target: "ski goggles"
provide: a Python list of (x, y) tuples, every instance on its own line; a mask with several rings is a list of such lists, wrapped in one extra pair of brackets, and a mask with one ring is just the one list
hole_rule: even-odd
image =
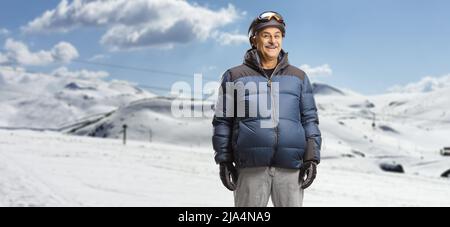
[(273, 19), (274, 19), (278, 22), (284, 25), (285, 25), (283, 17), (280, 14), (273, 11), (268, 11), (261, 13), (258, 17), (258, 21), (261, 22), (267, 22)]

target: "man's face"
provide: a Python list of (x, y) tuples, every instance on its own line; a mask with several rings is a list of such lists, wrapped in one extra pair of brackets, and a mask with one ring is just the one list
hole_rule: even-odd
[(282, 33), (279, 28), (273, 27), (269, 27), (257, 32), (255, 39), (257, 49), (260, 53), (264, 59), (269, 60), (277, 59), (282, 48), (282, 42), (283, 40)]

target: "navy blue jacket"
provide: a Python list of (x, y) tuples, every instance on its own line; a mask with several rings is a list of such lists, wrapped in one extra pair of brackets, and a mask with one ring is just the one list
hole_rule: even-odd
[[(222, 78), (221, 87), (224, 95), (220, 95), (216, 109), (222, 111), (223, 114), (215, 114), (213, 121), (214, 131), (212, 139), (216, 163), (227, 162), (234, 162), (238, 168), (271, 166), (276, 167), (295, 169), (300, 168), (305, 158), (305, 153), (309, 154), (309, 159), (320, 163), (321, 133), (318, 127), (319, 121), (311, 84), (305, 72), (289, 64), (287, 52), (281, 51), (278, 63), (272, 75), (266, 75), (260, 63), (260, 59), (255, 48), (246, 52), (244, 63), (225, 72)], [(227, 105), (226, 93), (227, 83), (247, 85), (249, 83), (264, 83), (267, 87), (267, 93), (258, 87), (257, 91), (235, 92), (232, 105)], [(272, 116), (263, 115), (258, 110), (256, 114), (250, 114), (250, 107), (259, 104), (251, 103), (264, 96), (268, 100), (267, 105), (272, 112)], [(275, 127), (266, 128), (261, 126), (261, 122), (269, 119), (277, 115), (279, 120)], [(237, 106), (245, 106), (245, 115), (237, 114)], [(278, 82), (278, 100), (273, 94), (275, 90), (274, 82)], [(227, 108), (233, 107), (233, 114), (231, 116), (226, 114)]]

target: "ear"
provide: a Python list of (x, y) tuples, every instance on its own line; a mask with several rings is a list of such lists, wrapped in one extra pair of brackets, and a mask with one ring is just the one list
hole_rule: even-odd
[(256, 36), (255, 35), (251, 37), (251, 41), (252, 47), (256, 47)]

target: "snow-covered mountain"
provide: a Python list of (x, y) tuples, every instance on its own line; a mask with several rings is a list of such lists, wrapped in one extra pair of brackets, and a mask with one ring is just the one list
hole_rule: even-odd
[(450, 85), (449, 87), (440, 89), (434, 91), (428, 92), (400, 93), (393, 93), (377, 96), (372, 99), (383, 103), (378, 110), (382, 114), (394, 120), (406, 120), (415, 125), (425, 128), (446, 128), (450, 123)]
[[(341, 159), (356, 158), (361, 159), (361, 165), (368, 170), (378, 171), (381, 166), (394, 163), (401, 164), (405, 171), (409, 173), (437, 177), (450, 168), (450, 159), (439, 155), (439, 149), (449, 145), (446, 138), (450, 131), (450, 123), (443, 113), (450, 111), (450, 106), (443, 95), (447, 91), (443, 90), (412, 95), (408, 94), (390, 94), (374, 96), (366, 96), (349, 91), (344, 91), (325, 84), (314, 84), (318, 91), (328, 91), (316, 93), (316, 100), (319, 110), (320, 120), (324, 141), (322, 154), (325, 159)], [(90, 119), (78, 123), (73, 127), (67, 127), (64, 131), (71, 134), (112, 138), (122, 138), (123, 132), (122, 125), (128, 124), (127, 130), (128, 138), (132, 140), (151, 141), (191, 146), (210, 147), (212, 133), (211, 118), (174, 118), (169, 110), (173, 99), (156, 97), (134, 102), (94, 120)], [(425, 109), (429, 105), (435, 105), (431, 108)], [(434, 99), (430, 102), (426, 102), (427, 99)], [(437, 117), (436, 113), (440, 114), (441, 118)]]
[(340, 95), (345, 96), (346, 94), (345, 92), (339, 89), (329, 85), (323, 83), (313, 82), (312, 85), (314, 95)]
[(58, 128), (71, 122), (75, 122), (84, 117), (109, 112), (114, 110), (133, 101), (141, 99), (154, 97), (155, 95), (139, 88), (125, 81), (120, 81), (116, 80), (108, 81), (103, 79), (109, 75), (105, 72), (77, 71), (70, 71), (65, 68), (60, 68), (48, 74), (38, 73), (31, 73), (19, 68), (7, 67), (0, 67), (0, 117), (0, 126), (5, 127), (44, 128)]
[[(142, 99), (121, 107), (114, 111), (106, 114), (95, 119), (86, 119), (79, 122), (74, 125), (63, 128), (63, 131), (71, 134), (107, 138), (123, 138), (123, 125), (127, 125), (127, 139), (146, 141), (155, 141), (173, 144), (181, 144), (191, 146), (206, 146), (210, 145), (211, 131), (211, 117), (206, 117), (196, 118), (174, 117), (172, 114), (172, 104), (173, 98), (158, 97)], [(212, 103), (204, 102), (206, 103), (192, 101), (190, 107), (194, 110), (213, 105)]]
[(343, 96), (339, 94), (316, 96), (316, 100), (319, 110), (321, 125), (324, 141), (323, 154), (325, 158), (357, 158), (365, 161), (370, 160), (370, 166), (379, 167), (384, 163), (393, 164), (401, 164), (407, 173), (437, 177), (450, 168), (450, 158), (439, 155), (439, 149), (450, 145), (447, 138), (450, 133), (450, 118), (447, 114), (450, 108), (449, 96), (443, 94), (450, 94), (450, 87), (430, 92), (413, 94), (407, 93), (391, 93), (383, 95), (365, 96), (356, 94)]
[[(207, 170), (204, 180), (198, 180), (207, 187), (218, 188), (214, 194), (205, 189), (205, 195), (211, 196), (216, 193), (224, 193), (217, 176), (211, 144), (212, 128), (210, 115), (199, 118), (175, 117), (171, 111), (173, 98), (158, 97), (129, 83), (121, 81), (106, 81), (104, 72), (71, 72), (63, 68), (48, 74), (27, 73), (16, 68), (3, 68), (0, 73), (0, 125), (9, 127), (9, 131), (2, 131), (4, 137), (9, 139), (0, 141), (2, 160), (13, 159), (24, 166), (29, 162), (42, 161), (42, 166), (48, 165), (48, 155), (54, 156), (57, 163), (48, 167), (70, 172), (75, 179), (82, 179), (96, 170), (88, 167), (101, 156), (106, 157), (102, 165), (105, 170), (117, 172), (107, 181), (100, 180), (101, 171), (85, 181), (73, 181), (74, 187), (83, 187), (84, 201), (65, 201), (66, 194), (51, 199), (43, 204), (106, 204), (113, 205), (124, 204), (120, 198), (132, 198), (130, 204), (140, 204), (135, 193), (147, 196), (146, 205), (175, 204), (180, 200), (182, 205), (200, 205), (192, 200), (174, 199), (159, 199), (142, 192), (140, 188), (152, 185), (151, 181), (143, 180), (144, 184), (134, 184), (132, 189), (111, 182), (117, 179), (129, 183), (119, 172), (123, 170), (126, 177), (130, 174), (142, 179), (149, 176), (163, 185), (153, 190), (163, 196), (170, 196), (164, 192), (177, 191), (171, 183), (162, 184), (165, 180), (178, 181), (186, 169), (196, 176)], [(313, 87), (319, 112), (320, 126), (323, 135), (322, 162), (319, 168), (318, 185), (309, 201), (311, 205), (386, 205), (390, 201), (395, 205), (449, 204), (450, 182), (441, 175), (450, 169), (450, 157), (439, 155), (439, 148), (450, 146), (448, 138), (450, 131), (450, 87), (442, 87), (424, 92), (407, 92), (368, 96), (320, 83), (314, 83)], [(321, 198), (325, 192), (334, 190), (345, 182), (351, 182), (358, 198), (348, 196), (329, 204), (325, 204)], [(128, 144), (134, 144), (130, 153), (102, 153), (104, 149), (119, 152), (124, 123), (127, 127)], [(46, 132), (34, 133), (25, 131), (16, 135), (10, 128), (57, 128), (61, 130), (46, 138)], [(155, 171), (163, 175), (143, 175), (129, 168), (142, 159), (144, 163), (138, 169), (146, 171)], [(73, 171), (69, 168), (81, 155), (86, 165), (84, 172)], [(49, 177), (52, 185), (58, 185), (60, 181), (72, 181), (62, 175), (53, 179), (46, 170), (37, 178)], [(91, 190), (96, 192), (115, 191), (122, 193), (109, 193), (103, 200), (91, 195)], [(412, 196), (432, 190), (434, 194), (410, 201)], [(213, 103), (194, 101), (191, 106), (194, 111), (199, 106), (209, 106)], [(402, 169), (403, 174), (385, 173), (383, 169)], [(428, 183), (427, 190), (419, 191), (410, 189)], [(27, 136), (34, 138), (29, 148), (24, 145)], [(16, 167), (9, 164), (5, 171), (14, 172)], [(114, 139), (96, 139), (77, 137), (73, 135)], [(13, 149), (24, 150), (23, 153), (11, 155)], [(397, 189), (403, 187), (408, 193), (401, 193)], [(42, 190), (39, 184), (30, 190)], [(110, 201), (108, 196), (118, 196), (116, 200)], [(219, 204), (230, 204), (228, 200), (222, 200)], [(38, 147), (40, 143), (54, 146)], [(377, 199), (369, 200), (375, 192)], [(85, 149), (93, 154), (79, 152)], [(118, 162), (123, 168), (115, 169)], [(0, 180), (0, 186), (8, 184)], [(53, 193), (44, 187), (44, 192)], [(163, 174), (165, 170), (174, 172)], [(122, 157), (128, 160), (123, 164)], [(26, 150), (33, 150), (29, 155)], [(206, 162), (206, 166), (198, 164)], [(27, 172), (27, 168), (19, 170)], [(0, 206), (2, 195), (0, 190)]]

